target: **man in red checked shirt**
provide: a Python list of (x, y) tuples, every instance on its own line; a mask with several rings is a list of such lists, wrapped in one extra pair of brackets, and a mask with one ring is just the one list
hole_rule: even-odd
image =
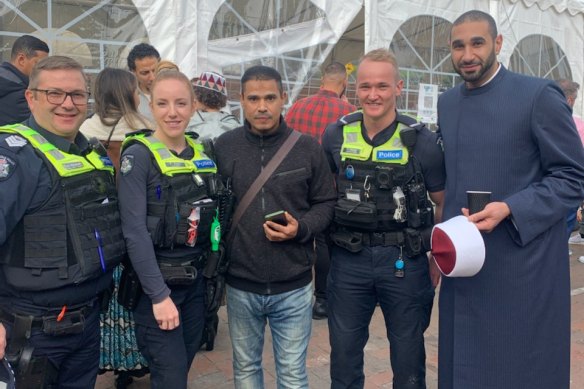
[[(338, 62), (331, 62), (324, 70), (319, 92), (314, 95), (298, 100), (291, 106), (286, 115), (285, 120), (290, 127), (298, 131), (312, 136), (320, 142), (323, 132), (328, 125), (335, 122), (341, 117), (356, 110), (356, 107), (342, 99), (347, 86), (347, 75), (345, 66)], [(316, 243), (315, 248), (316, 253), (315, 270), (315, 303), (313, 307), (313, 319), (319, 320), (327, 317), (327, 310), (326, 283), (330, 262), (329, 251), (324, 234), (319, 234), (315, 239)]]

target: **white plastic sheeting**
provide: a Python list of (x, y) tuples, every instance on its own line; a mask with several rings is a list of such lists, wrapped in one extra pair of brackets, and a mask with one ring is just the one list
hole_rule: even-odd
[[(584, 1), (568, 0), (542, 0), (538, 1), (528, 0), (434, 0), (430, 1), (418, 0), (399, 1), (387, 0), (365, 0), (365, 50), (381, 47), (389, 47), (398, 28), (407, 20), (420, 15), (436, 15), (452, 22), (465, 11), (476, 9), (490, 13), (496, 20), (500, 32), (503, 36), (503, 46), (498, 59), (507, 66), (517, 44), (523, 39), (532, 35), (541, 35), (549, 37), (562, 48), (558, 56), (565, 54), (572, 73), (572, 79), (584, 87)], [(580, 96), (574, 109), (580, 115), (584, 110), (584, 98)]]
[[(289, 96), (293, 99), (315, 68), (319, 67), (362, 7), (361, 0), (340, 1), (320, 0), (203, 0), (195, 1), (175, 0), (167, 1), (133, 0), (142, 17), (151, 43), (167, 58), (173, 59), (185, 73), (193, 76), (205, 70), (215, 70), (224, 73), (227, 78), (238, 79), (246, 66), (262, 63), (274, 66), (282, 73)], [(234, 29), (244, 30), (243, 34), (235, 35), (230, 32)], [(217, 18), (219, 14), (229, 19), (229, 23)], [(210, 33), (214, 28), (216, 37), (211, 37)], [(311, 13), (313, 17), (302, 17)]]
[(523, 2), (528, 8), (534, 5), (538, 6), (542, 10), (546, 10), (551, 7), (558, 12), (562, 12), (566, 11), (573, 15), (580, 13), (584, 13), (584, 2), (581, 0), (509, 0), (513, 3), (519, 2)]
[[(0, 53), (6, 61), (14, 38), (24, 33), (34, 33), (47, 41), (55, 54), (71, 55), (82, 63), (90, 73), (96, 73), (105, 66), (124, 67), (127, 54), (136, 43), (148, 41), (156, 47), (164, 58), (175, 61), (187, 75), (194, 76), (204, 70), (218, 70), (232, 80), (237, 80), (248, 65), (262, 63), (277, 67), (282, 74), (289, 96), (293, 99), (306, 81), (322, 63), (364, 5), (365, 9), (365, 47), (356, 46), (350, 58), (358, 58), (361, 53), (377, 47), (389, 47), (395, 34), (404, 22), (421, 15), (433, 15), (451, 22), (468, 9), (480, 9), (493, 15), (505, 40), (499, 59), (507, 66), (515, 48), (524, 38), (535, 35), (550, 37), (558, 45), (557, 56), (565, 55), (574, 80), (584, 86), (584, 1), (580, 0), (93, 0), (0, 0)], [(584, 98), (579, 98), (576, 109), (579, 114), (584, 110)]]

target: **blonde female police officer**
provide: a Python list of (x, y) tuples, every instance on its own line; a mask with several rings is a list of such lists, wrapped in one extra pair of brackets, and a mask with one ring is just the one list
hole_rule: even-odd
[(138, 346), (150, 365), (152, 388), (186, 388), (188, 371), (201, 341), (205, 315), (204, 284), (201, 273), (206, 261), (211, 225), (216, 210), (212, 188), (216, 187), (216, 165), (203, 151), (199, 142), (184, 133), (194, 110), (194, 96), (189, 80), (181, 72), (170, 70), (159, 73), (152, 86), (151, 110), (156, 123), (156, 129), (131, 135), (124, 140), (119, 179), (120, 207), (123, 230), (132, 264), (139, 278), (144, 293), (140, 299), (134, 312)]

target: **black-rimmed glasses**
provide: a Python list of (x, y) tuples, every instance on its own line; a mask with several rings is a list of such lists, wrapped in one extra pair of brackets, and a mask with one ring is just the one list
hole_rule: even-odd
[(52, 104), (59, 105), (63, 104), (69, 95), (74, 105), (87, 105), (90, 94), (89, 92), (82, 91), (66, 92), (58, 90), (38, 89), (29, 89), (32, 91), (41, 92), (45, 93), (48, 102)]

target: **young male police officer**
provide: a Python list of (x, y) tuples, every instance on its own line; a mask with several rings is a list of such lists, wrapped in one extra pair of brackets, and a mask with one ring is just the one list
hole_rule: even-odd
[(98, 296), (111, 284), (111, 269), (116, 266), (125, 252), (115, 192), (113, 169), (107, 157), (102, 157), (88, 147), (88, 142), (78, 130), (86, 115), (89, 94), (81, 65), (71, 58), (56, 56), (40, 60), (32, 71), (26, 96), (32, 116), (22, 124), (0, 128), (0, 260), (0, 328), (7, 341), (6, 356), (16, 364), (17, 387), (92, 388), (97, 375), (100, 349)]
[[(385, 317), (391, 349), (391, 362), (394, 374), (393, 382), (394, 388), (425, 388), (425, 355), (423, 334), (429, 323), (434, 293), (426, 253), (433, 216), (432, 206), (427, 197), (427, 192), (437, 205), (437, 219), (440, 214), (445, 180), (442, 151), (437, 144), (435, 135), (411, 118), (396, 112), (396, 97), (400, 95), (403, 85), (396, 60), (388, 50), (380, 49), (369, 52), (361, 59), (357, 75), (357, 94), (363, 111), (348, 115), (327, 128), (322, 143), (333, 172), (337, 174), (338, 201), (335, 210), (335, 218), (328, 287), (332, 388), (362, 388), (364, 384), (363, 363), (363, 349), (368, 339), (368, 328), (375, 306), (379, 303)], [(434, 285), (439, 281), (437, 276), (433, 278)]]

